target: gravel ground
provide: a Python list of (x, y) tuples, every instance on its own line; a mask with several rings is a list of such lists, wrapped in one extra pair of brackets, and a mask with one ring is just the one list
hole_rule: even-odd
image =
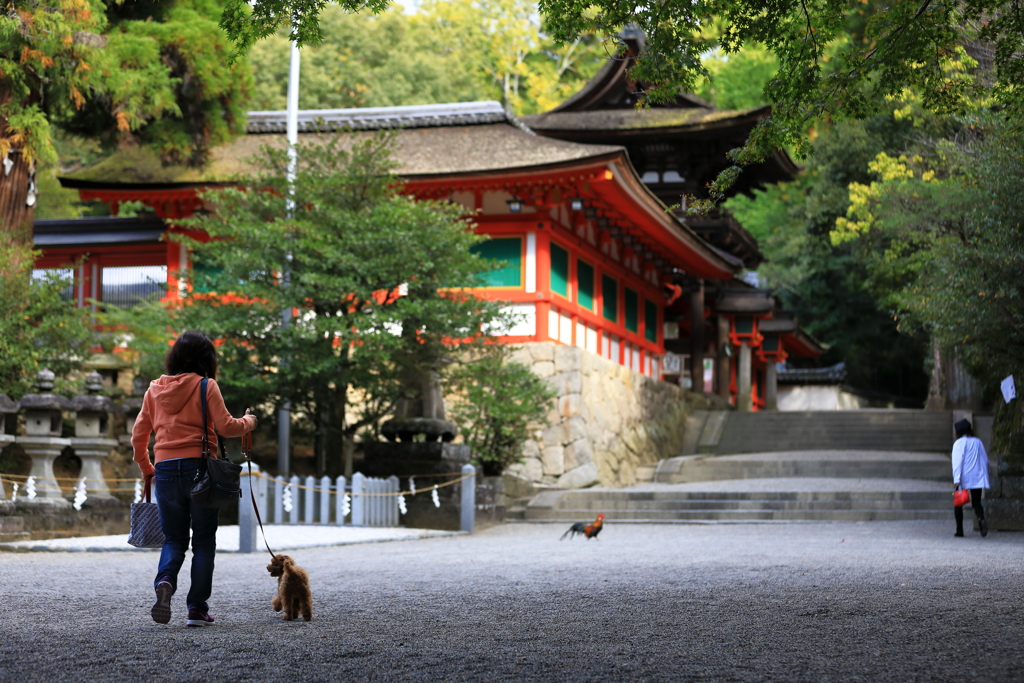
[(264, 569), (266, 555), (219, 555), (211, 605), (217, 624), (191, 630), (183, 626), (186, 572), (169, 626), (155, 625), (149, 618), (156, 556), (130, 553), (0, 553), (0, 681), (332, 681), (336, 680), (499, 681), (1024, 681), (1024, 581), (1024, 534), (999, 533), (955, 539), (950, 522), (711, 526), (609, 525), (597, 541), (557, 541), (562, 530), (549, 525), (511, 524), (468, 536), (300, 550), (292, 553), (313, 577), (314, 621), (283, 622), (268, 607), (275, 585)]

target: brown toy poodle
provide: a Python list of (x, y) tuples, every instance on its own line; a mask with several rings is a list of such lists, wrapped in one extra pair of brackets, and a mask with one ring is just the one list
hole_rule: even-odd
[(298, 619), (300, 612), (304, 621), (310, 621), (312, 617), (312, 601), (307, 572), (303, 568), (296, 565), (290, 556), (279, 554), (273, 557), (267, 568), (272, 577), (278, 577), (278, 592), (272, 601), (272, 606), (275, 611), (284, 610), (284, 620)]

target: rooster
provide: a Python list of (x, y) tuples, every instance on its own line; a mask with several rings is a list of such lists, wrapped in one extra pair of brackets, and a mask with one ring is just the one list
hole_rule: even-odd
[(566, 536), (575, 537), (576, 534), (582, 534), (589, 540), (591, 537), (596, 539), (603, 526), (603, 521), (604, 517), (603, 513), (599, 513), (594, 522), (590, 524), (578, 523), (572, 525), (559, 540), (564, 540)]

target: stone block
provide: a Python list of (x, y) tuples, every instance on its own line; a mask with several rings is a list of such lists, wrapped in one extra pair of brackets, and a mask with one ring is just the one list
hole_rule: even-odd
[(558, 424), (562, 422), (562, 416), (559, 409), (557, 403), (554, 407), (550, 408), (546, 415), (546, 422), (549, 424)]
[(999, 499), (985, 499), (984, 504), (986, 517), (991, 531), (1024, 531), (1024, 499), (1001, 498)]
[(547, 379), (548, 384), (556, 391), (556, 395), (559, 397), (574, 393), (579, 394), (582, 390), (582, 378), (579, 372), (564, 372), (553, 375)]
[[(1000, 485), (1000, 489), (998, 493), (999, 497), (1015, 499), (1024, 499), (1024, 477), (1014, 476), (1002, 476), (997, 478)], [(986, 501), (988, 496), (997, 497), (993, 492), (986, 493)], [(994, 486), (997, 483), (993, 482)]]
[(562, 446), (566, 441), (566, 430), (562, 422), (551, 426), (544, 430), (542, 436), (542, 442), (545, 447), (556, 446)]
[(564, 465), (567, 470), (586, 464), (593, 461), (593, 455), (590, 441), (584, 438), (573, 442), (564, 449)]
[(644, 451), (648, 444), (648, 436), (647, 431), (644, 425), (640, 424), (632, 428), (624, 435), (623, 440), (624, 444), (629, 450), (635, 453), (640, 453)]
[(569, 489), (576, 488), (582, 488), (592, 486), (598, 483), (598, 471), (595, 464), (592, 462), (573, 469), (559, 477), (556, 484), (561, 488)]
[(530, 349), (524, 346), (516, 348), (509, 354), (509, 359), (515, 362), (518, 362), (524, 365), (529, 366), (533, 364), (534, 359)]
[(555, 344), (550, 342), (544, 342), (542, 343), (535, 343), (527, 345), (535, 362), (539, 362), (543, 361), (552, 362), (554, 361), (554, 352)]
[(1009, 476), (1024, 476), (1024, 454), (1012, 453), (998, 456), (997, 470), (1000, 477)]
[(543, 473), (546, 475), (552, 475), (557, 476), (563, 474), (565, 470), (564, 465), (564, 452), (562, 446), (551, 446), (543, 449), (541, 461)]
[(582, 366), (581, 359), (582, 350), (573, 346), (560, 346), (554, 349), (555, 373), (572, 372), (579, 372)]
[[(567, 440), (572, 441), (587, 437), (587, 421), (578, 416), (569, 418), (565, 423), (565, 427), (567, 432)], [(597, 420), (590, 420), (593, 422)]]
[(544, 475), (543, 467), (540, 458), (526, 458), (521, 462), (513, 465), (506, 469), (506, 473), (530, 481), (538, 481), (542, 479)]
[(558, 398), (558, 413), (563, 418), (568, 418), (579, 414), (581, 406), (581, 398), (579, 394), (571, 394)]
[(522, 446), (522, 456), (525, 458), (540, 458), (540, 449), (537, 442), (531, 439), (527, 439)]
[(540, 362), (535, 362), (531, 368), (533, 373), (542, 379), (551, 377), (554, 373), (554, 361), (542, 361)]

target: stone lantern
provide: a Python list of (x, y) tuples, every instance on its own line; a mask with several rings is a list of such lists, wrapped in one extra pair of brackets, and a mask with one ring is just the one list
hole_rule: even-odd
[[(144, 396), (148, 389), (150, 381), (143, 377), (138, 375), (133, 379), (133, 390), (132, 395), (124, 399), (121, 403), (120, 409), (125, 414), (126, 422), (125, 426), (126, 432), (117, 436), (120, 447), (127, 450), (131, 455), (132, 451), (131, 439), (135, 422), (143, 404)], [(150, 445), (154, 442), (151, 434)], [(140, 477), (141, 472), (137, 472)]]
[(109, 388), (117, 387), (120, 374), (132, 366), (112, 352), (115, 344), (113, 336), (103, 336), (100, 340), (101, 351), (94, 354), (82, 364), (83, 369), (97, 371), (101, 377), (104, 387)]
[(48, 368), (38, 372), (36, 386), (39, 393), (25, 395), (18, 403), (25, 416), (25, 436), (18, 437), (17, 441), (32, 460), (31, 476), (35, 479), (36, 497), (57, 506), (70, 505), (63, 497), (53, 471), (53, 462), (72, 441), (62, 437), (62, 411), (69, 408), (68, 400), (52, 393), (55, 375)]
[(108, 438), (108, 432), (110, 413), (117, 409), (110, 398), (98, 395), (104, 388), (103, 379), (98, 372), (93, 371), (85, 378), (85, 395), (74, 396), (69, 407), (75, 411), (75, 437), (70, 439), (71, 444), (82, 463), (81, 476), (85, 478), (90, 498), (101, 499), (113, 499), (102, 473), (102, 462), (118, 444), (118, 440)]
[(0, 393), (0, 450), (15, 440), (16, 424), (16, 416), (19, 409), (18, 404), (10, 399), (6, 394)]
[[(0, 451), (7, 445), (15, 441), (15, 437), (16, 415), (18, 411), (18, 404), (14, 402), (5, 394), (0, 393)], [(0, 482), (0, 500), (4, 500), (6, 495), (3, 484), (4, 483)], [(8, 416), (12, 416), (11, 423), (8, 428)]]

